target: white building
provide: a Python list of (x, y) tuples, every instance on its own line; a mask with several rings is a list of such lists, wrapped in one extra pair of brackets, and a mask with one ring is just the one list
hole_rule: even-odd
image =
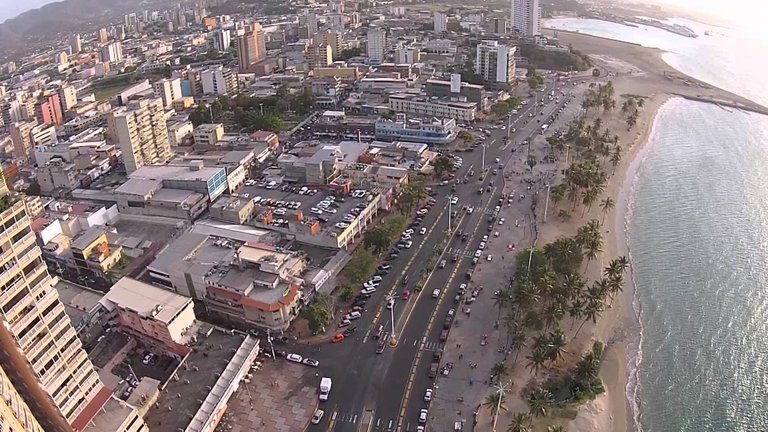
[(434, 32), (446, 32), (447, 30), (448, 18), (446, 14), (441, 12), (434, 12)]
[(231, 42), (231, 34), (229, 30), (221, 29), (214, 32), (212, 36), (212, 45), (215, 50), (220, 51), (226, 51), (230, 48)]
[(158, 81), (153, 84), (153, 88), (154, 96), (162, 100), (164, 108), (169, 109), (173, 101), (182, 97), (181, 85), (181, 81), (178, 77), (174, 79), (163, 79)]
[(367, 38), (367, 55), (371, 62), (382, 62), (385, 57), (387, 37), (385, 29), (378, 27), (372, 27), (368, 29)]
[(511, 47), (500, 44), (496, 41), (484, 41), (478, 45), (475, 64), (475, 73), (483, 77), (484, 81), (499, 83), (509, 83), (513, 81), (515, 76), (515, 66), (514, 55), (516, 51), (516, 47)]
[(122, 152), (126, 170), (129, 174), (146, 165), (163, 165), (170, 160), (172, 156), (162, 101), (158, 99), (130, 101), (126, 107), (115, 108), (107, 117), (109, 135), (118, 145)]
[(201, 75), (202, 89), (204, 94), (208, 94), (225, 95), (237, 88), (237, 77), (228, 69), (218, 66), (219, 67), (214, 67), (202, 72)]
[(122, 61), (123, 57), (122, 52), (122, 44), (117, 41), (105, 45), (101, 47), (100, 53), (102, 62), (118, 62)]
[(539, 5), (539, 0), (511, 0), (511, 5), (512, 9), (511, 14), (513, 30), (524, 36), (530, 37), (541, 34), (540, 22), (541, 18), (541, 9)]
[(395, 51), (395, 64), (411, 64), (418, 63), (420, 60), (421, 52), (419, 48), (411, 47), (398, 47)]

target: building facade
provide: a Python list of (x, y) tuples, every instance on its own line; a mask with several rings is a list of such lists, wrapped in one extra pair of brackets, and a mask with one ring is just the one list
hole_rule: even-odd
[(249, 31), (237, 38), (238, 60), (238, 65), (240, 73), (245, 73), (250, 72), (253, 66), (266, 58), (266, 47), (265, 36), (262, 27), (259, 23), (253, 23)]
[(387, 44), (387, 37), (385, 29), (378, 27), (372, 27), (368, 29), (367, 38), (367, 55), (370, 61), (374, 63), (380, 63), (384, 61)]
[(516, 47), (510, 47), (506, 45), (500, 44), (496, 41), (484, 41), (478, 45), (475, 64), (475, 73), (483, 77), (485, 81), (493, 83), (500, 83), (507, 84), (513, 82), (515, 78), (515, 63), (514, 56), (516, 51)]
[(514, 30), (522, 36), (531, 37), (541, 34), (540, 19), (541, 21), (541, 9), (539, 4), (539, 0), (512, 0), (512, 25)]
[(389, 98), (389, 108), (393, 111), (401, 113), (409, 113), (424, 117), (452, 118), (462, 122), (474, 122), (478, 104), (465, 101), (442, 100), (407, 94), (392, 94)]
[(178, 77), (173, 79), (163, 79), (158, 81), (153, 84), (153, 88), (154, 96), (162, 100), (164, 108), (171, 108), (172, 102), (182, 97), (181, 85), (181, 81)]
[(237, 76), (229, 69), (222, 66), (216, 66), (203, 71), (200, 75), (203, 95), (225, 95), (236, 90), (238, 85), (237, 80)]
[(433, 17), (434, 31), (439, 33), (446, 32), (447, 30), (448, 18), (446, 14), (441, 12), (435, 12)]
[(109, 135), (118, 145), (122, 151), (124, 163), (128, 174), (145, 165), (162, 165), (169, 161), (172, 156), (162, 101), (158, 99), (131, 101), (127, 107), (121, 107), (114, 110), (107, 116)]

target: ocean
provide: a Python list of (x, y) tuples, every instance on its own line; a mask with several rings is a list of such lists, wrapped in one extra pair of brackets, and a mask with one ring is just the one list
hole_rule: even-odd
[[(636, 430), (648, 432), (707, 431), (768, 431), (768, 117), (680, 99), (672, 99), (659, 110), (644, 159), (632, 183), (625, 230), (634, 270), (635, 310), (641, 325), (641, 339), (630, 362), (630, 383), (627, 390)], [(571, 30), (665, 49), (664, 61), (682, 72), (768, 106), (768, 80), (765, 76), (767, 43), (734, 31), (677, 19), (702, 35), (694, 40), (653, 28), (637, 28), (593, 20), (555, 19), (546, 21), (546, 27)]]

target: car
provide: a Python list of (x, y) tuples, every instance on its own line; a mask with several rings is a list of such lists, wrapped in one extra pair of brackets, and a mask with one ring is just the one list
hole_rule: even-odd
[(390, 310), (394, 307), (395, 301), (395, 299), (394, 298), (390, 298), (387, 303), (387, 309)]
[(377, 344), (376, 353), (379, 354), (383, 353), (385, 349), (387, 343), (386, 339), (383, 339), (383, 338), (379, 340)]
[(320, 409), (317, 409), (313, 415), (311, 422), (311, 423), (316, 425), (319, 424), (322, 419), (324, 415), (324, 411)]
[(391, 269), (391, 265), (385, 264), (383, 264), (378, 267), (379, 270), (387, 270)]
[(335, 227), (340, 229), (344, 229), (350, 226), (349, 225), (349, 224), (344, 222), (340, 222), (335, 224)]
[(387, 270), (377, 270), (374, 277), (377, 276), (382, 277), (387, 274), (388, 274), (389, 271)]
[(476, 258), (480, 258), (482, 254), (482, 252), (479, 248), (474, 254), (475, 259)]
[(424, 395), (424, 401), (427, 402), (431, 401), (432, 399), (432, 395), (433, 391), (431, 388), (427, 388)]
[(457, 197), (453, 197), (451, 200), (451, 204), (454, 205), (458, 204), (459, 198)]
[(353, 326), (351, 327), (346, 328), (342, 334), (344, 337), (348, 337), (354, 334), (355, 330), (356, 332), (356, 327)]
[(403, 276), (401, 281), (402, 285), (406, 285), (408, 282), (408, 275), (405, 275)]
[(346, 320), (342, 320), (339, 324), (338, 327), (341, 328), (347, 327), (351, 325), (351, 321), (344, 319)]
[(486, 257), (487, 261), (492, 261), (493, 257), (493, 255), (489, 254)]
[(294, 353), (289, 353), (288, 355), (287, 353), (286, 359), (289, 361), (297, 363), (301, 363), (303, 361), (303, 357), (301, 355)]
[(361, 313), (357, 311), (354, 311), (349, 313), (344, 316), (344, 320), (346, 320), (350, 321), (355, 320), (361, 318)]
[(405, 234), (412, 235), (414, 232), (414, 230), (409, 228), (410, 229), (405, 230), (404, 233)]
[(458, 254), (454, 254), (451, 259), (452, 262), (457, 262), (458, 260), (458, 256), (459, 258)]
[(436, 299), (439, 298), (440, 294), (440, 289), (436, 288), (437, 289), (434, 289), (432, 293), (432, 297)]
[(459, 289), (458, 291), (460, 295), (464, 295), (465, 294), (467, 289), (467, 285), (466, 283), (462, 283), (459, 287)]
[(483, 235), (482, 240), (482, 242), (488, 242), (489, 238), (489, 236), (487, 235)]
[(342, 334), (338, 333), (334, 335), (334, 336), (332, 339), (332, 343), (338, 343), (344, 340), (345, 338), (346, 337)]
[(366, 282), (363, 285), (364, 288), (375, 288), (379, 286), (380, 284), (378, 281), (370, 280)]
[(429, 209), (423, 208), (417, 211), (418, 216), (419, 215), (422, 216), (427, 214)]
[(427, 422), (428, 414), (428, 410), (426, 409), (421, 409), (419, 415), (419, 423), (423, 423), (422, 424)]
[(403, 300), (407, 300), (409, 299), (411, 295), (411, 291), (409, 290), (404, 290), (401, 297)]
[(466, 211), (468, 214), (472, 214), (474, 210), (474, 207), (470, 206), (468, 207), (467, 207)]
[(481, 242), (478, 247), (479, 247), (480, 251), (481, 250), (485, 249), (486, 245), (486, 243), (485, 242)]
[(407, 249), (411, 248), (413, 243), (411, 240), (409, 240), (404, 243), (404, 247)]
[(505, 219), (504, 218), (500, 218), (498, 222), (499, 225), (503, 225), (505, 221)]
[(411, 240), (411, 238), (412, 238), (410, 234), (404, 234), (401, 236), (401, 240), (404, 241)]
[(313, 367), (318, 367), (319, 365), (319, 361), (309, 358), (305, 358), (302, 360), (302, 364)]
[(382, 277), (379, 275), (374, 275), (371, 281), (376, 282), (380, 282), (382, 281)]
[(421, 235), (425, 235), (427, 231), (427, 228), (426, 227), (422, 227), (419, 231), (420, 236)]
[(376, 288), (374, 287), (365, 287), (367, 288), (363, 288), (361, 291), (362, 294), (370, 294), (376, 291)]
[(143, 364), (145, 365), (149, 365), (155, 355), (152, 353), (147, 353), (144, 357), (142, 361)]

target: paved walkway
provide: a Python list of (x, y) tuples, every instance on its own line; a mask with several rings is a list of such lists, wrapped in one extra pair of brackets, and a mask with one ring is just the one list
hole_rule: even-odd
[(262, 368), (253, 374), (249, 384), (242, 383), (231, 399), (223, 418), (216, 430), (220, 432), (243, 432), (248, 431), (271, 432), (297, 432), (305, 430), (318, 404), (317, 388), (320, 379), (315, 376), (315, 369), (303, 365), (293, 364), (279, 359), (276, 361), (268, 360), (262, 363)]

